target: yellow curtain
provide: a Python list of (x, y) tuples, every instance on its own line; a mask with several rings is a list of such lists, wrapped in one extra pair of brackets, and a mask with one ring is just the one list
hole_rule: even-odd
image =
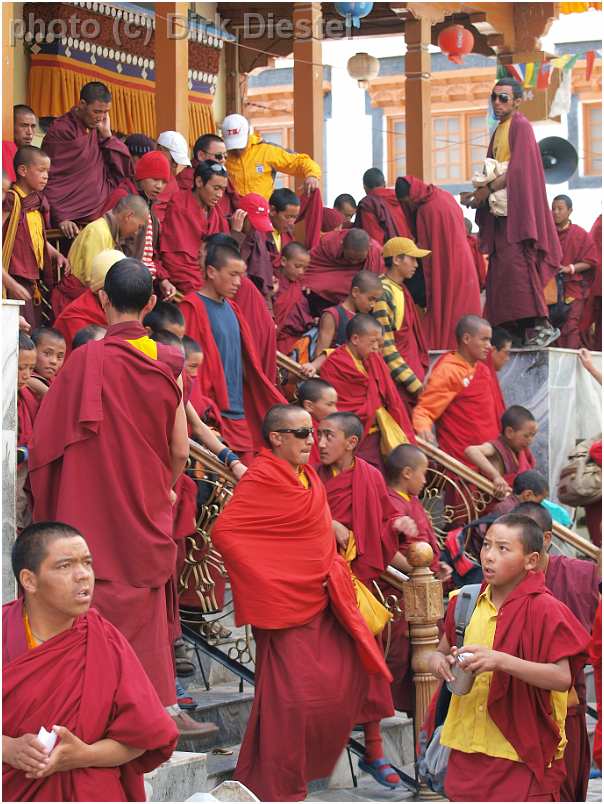
[[(61, 115), (77, 104), (81, 87), (89, 81), (98, 80), (106, 84), (112, 93), (111, 124), (113, 130), (127, 134), (144, 133), (152, 137), (157, 136), (155, 106), (155, 82), (121, 76), (104, 69), (78, 63), (65, 57), (40, 54), (36, 56), (32, 54), (29, 77), (29, 104), (40, 117)], [(199, 93), (189, 93), (188, 124), (190, 146), (202, 133), (212, 133), (216, 130), (211, 99)]]
[(562, 2), (560, 5), (560, 13), (564, 14), (581, 13), (593, 8), (600, 10), (602, 9), (602, 2)]

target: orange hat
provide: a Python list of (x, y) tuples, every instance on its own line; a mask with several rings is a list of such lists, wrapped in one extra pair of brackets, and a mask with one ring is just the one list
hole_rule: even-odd
[(146, 153), (137, 160), (135, 167), (135, 176), (136, 180), (140, 180), (148, 178), (155, 179), (160, 179), (168, 182), (171, 176), (170, 169), (170, 165), (165, 155), (159, 151), (151, 151)]
[(269, 216), (269, 202), (262, 196), (255, 193), (250, 193), (240, 198), (238, 202), (238, 208), (242, 209), (247, 212), (247, 216), (253, 228), (261, 232), (271, 232), (274, 228)]

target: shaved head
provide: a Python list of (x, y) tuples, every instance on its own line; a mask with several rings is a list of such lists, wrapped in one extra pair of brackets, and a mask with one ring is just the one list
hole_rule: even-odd
[(300, 407), (286, 404), (278, 404), (269, 409), (262, 424), (262, 432), (265, 442), (270, 445), (269, 433), (291, 426), (292, 421), (300, 412)]
[(372, 316), (368, 314), (356, 314), (349, 322), (346, 329), (346, 337), (349, 342), (354, 335), (364, 335), (378, 331), (381, 332), (383, 331), (381, 324)]
[(346, 438), (356, 436), (360, 443), (364, 433), (364, 428), (360, 419), (356, 414), (349, 412), (335, 412), (324, 418), (321, 424), (323, 425), (328, 422), (330, 422), (344, 433)]
[(353, 278), (351, 285), (351, 290), (356, 287), (363, 293), (367, 293), (373, 290), (382, 290), (382, 286), (381, 281), (378, 275), (370, 271), (362, 270), (357, 273)]
[(385, 474), (387, 482), (392, 483), (397, 482), (403, 470), (408, 467), (414, 470), (425, 463), (427, 463), (427, 458), (420, 448), (412, 444), (403, 444), (396, 447), (387, 457), (384, 462), (385, 468)]
[(487, 326), (490, 330), (491, 326), (489, 322), (477, 315), (466, 315), (461, 318), (456, 325), (455, 334), (457, 342), (460, 343), (466, 334), (477, 335), (481, 328)]
[(367, 232), (361, 229), (354, 228), (349, 230), (345, 237), (344, 236), (343, 245), (344, 249), (348, 251), (360, 252), (367, 251), (369, 247), (370, 239)]
[(136, 217), (141, 219), (146, 220), (149, 214), (147, 202), (139, 195), (130, 194), (119, 199), (113, 210), (117, 213), (128, 211), (132, 212)]

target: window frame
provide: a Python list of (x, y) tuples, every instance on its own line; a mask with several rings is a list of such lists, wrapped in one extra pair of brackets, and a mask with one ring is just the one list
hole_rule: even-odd
[(592, 147), (594, 139), (591, 132), (590, 119), (592, 111), (599, 111), (600, 127), (600, 143), (602, 142), (601, 137), (601, 128), (602, 100), (594, 100), (592, 101), (583, 101), (582, 106), (582, 140), (583, 162), (583, 175), (587, 177), (602, 177), (602, 171), (601, 167), (602, 157), (602, 153), (600, 150), (600, 170), (594, 169), (592, 164), (594, 155), (592, 152)]

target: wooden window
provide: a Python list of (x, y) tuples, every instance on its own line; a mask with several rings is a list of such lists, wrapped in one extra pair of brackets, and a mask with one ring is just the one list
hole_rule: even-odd
[[(387, 140), (388, 144), (388, 182), (392, 187), (398, 176), (404, 176), (406, 173), (406, 152), (405, 129), (405, 120), (401, 117), (393, 118), (388, 118), (387, 130), (388, 134)], [(380, 136), (381, 133), (375, 132), (376, 136)]]
[[(481, 170), (489, 142), (486, 115), (468, 112), (462, 112), (454, 115), (435, 115), (432, 120), (433, 144), (433, 179), (438, 184), (459, 184), (468, 182), (474, 172)], [(388, 175), (389, 185), (393, 184), (397, 176), (406, 174), (405, 118), (401, 117), (393, 117), (388, 119)]]
[(583, 137), (584, 175), (602, 175), (602, 107), (601, 103), (583, 103)]

